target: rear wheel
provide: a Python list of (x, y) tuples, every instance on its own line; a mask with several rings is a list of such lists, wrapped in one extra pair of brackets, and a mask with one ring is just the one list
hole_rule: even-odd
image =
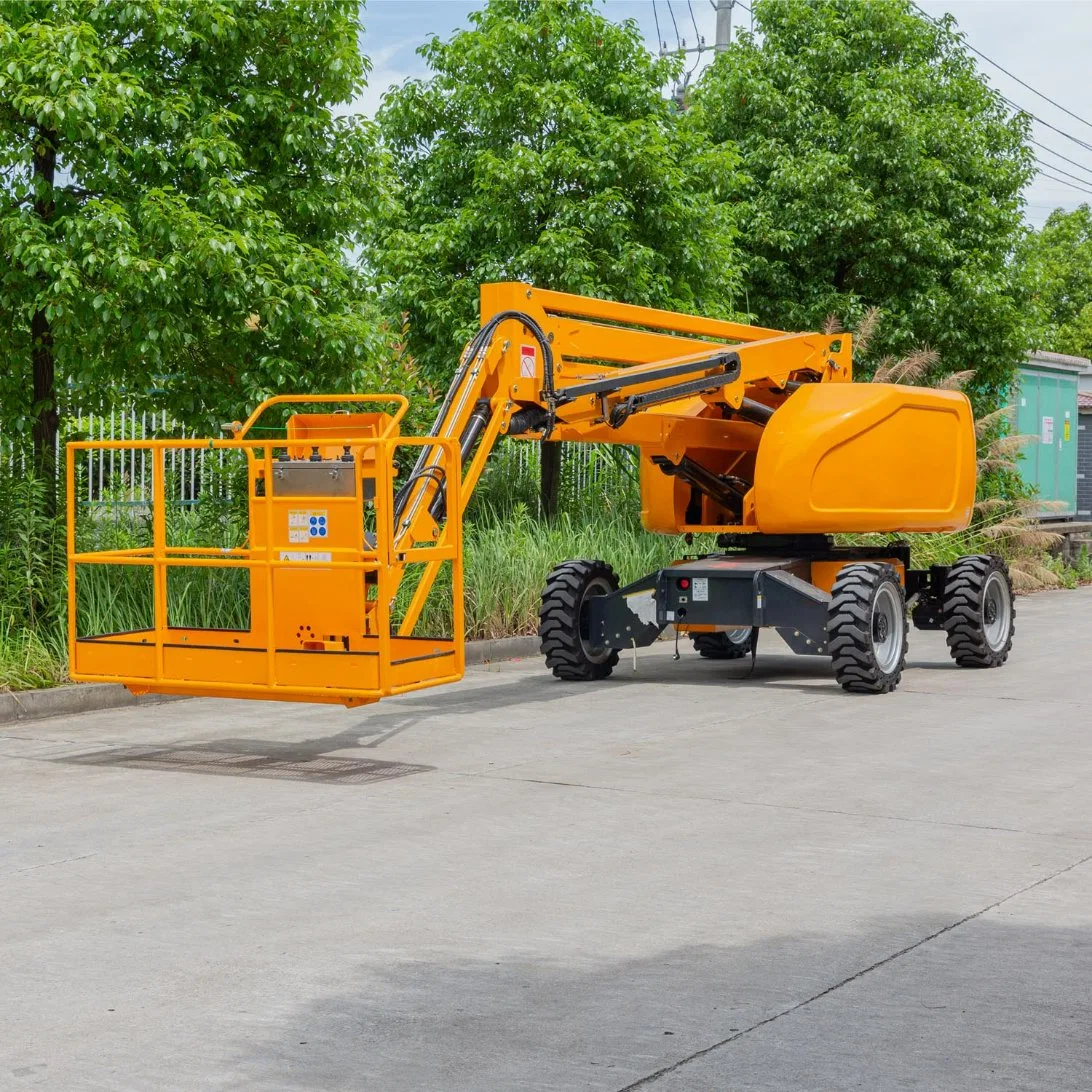
[(1011, 582), (1005, 562), (995, 555), (973, 555), (960, 558), (950, 567), (945, 584), (942, 606), (942, 619), (951, 656), (960, 667), (987, 668), (1000, 666), (1007, 658), (1013, 642), (1015, 612)]
[(574, 681), (588, 681), (608, 677), (618, 660), (618, 650), (592, 643), (589, 633), (587, 603), (592, 598), (612, 593), (619, 587), (618, 579), (611, 566), (603, 561), (575, 560), (558, 565), (549, 575), (541, 600), (539, 635), (546, 664), (557, 678)]
[(694, 649), (704, 658), (719, 660), (728, 660), (746, 657), (751, 651), (752, 630), (749, 626), (721, 632), (700, 632), (690, 633)]
[(892, 566), (880, 563), (861, 563), (844, 566), (833, 585), (828, 621), (828, 644), (836, 678), (846, 691), (864, 693), (886, 693), (897, 688), (905, 662), (908, 627), (903, 589), (896, 571)]

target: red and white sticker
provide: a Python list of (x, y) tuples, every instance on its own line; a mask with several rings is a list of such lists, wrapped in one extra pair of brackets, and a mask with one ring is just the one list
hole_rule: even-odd
[(520, 378), (534, 378), (537, 372), (536, 363), (536, 354), (535, 345), (524, 345), (520, 346)]

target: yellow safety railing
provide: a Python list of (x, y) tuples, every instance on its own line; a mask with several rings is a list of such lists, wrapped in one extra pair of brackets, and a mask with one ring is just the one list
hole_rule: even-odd
[[(72, 678), (82, 681), (113, 681), (138, 691), (339, 702), (358, 705), (390, 695), (457, 680), (464, 673), (464, 629), (461, 472), (459, 443), (455, 440), (394, 435), (394, 431), (408, 404), (402, 396), (285, 396), (264, 404), (260, 411), (280, 402), (394, 401), (401, 404), (385, 435), (370, 438), (332, 434), (321, 442), (343, 447), (353, 454), (360, 546), (323, 546), (324, 561), (284, 558), (275, 537), (274, 448), (284, 449), (286, 438), (253, 439), (248, 436), (259, 410), (227, 440), (175, 439), (73, 442), (67, 445), (68, 632)], [(277, 647), (278, 576), (286, 570), (374, 574), (376, 595), (363, 609), (372, 616), (366, 633), (354, 634), (354, 652), (376, 663), (376, 671), (363, 672), (359, 684), (339, 668), (336, 679), (324, 681), (340, 654), (316, 652), (301, 670), (300, 649)], [(250, 545), (242, 547), (174, 546), (167, 544), (166, 454), (180, 450), (245, 451), (249, 469)], [(81, 453), (93, 450), (149, 452), (152, 482), (152, 546), (80, 552), (77, 548), (76, 465)], [(206, 673), (182, 675), (171, 667), (169, 652), (179, 649), (178, 634), (219, 634), (223, 631), (170, 626), (168, 615), (168, 572), (175, 567), (246, 570), (250, 574), (251, 620), (247, 646), (224, 644), (204, 659)], [(79, 635), (77, 570), (84, 565), (152, 568), (152, 627), (140, 633)], [(444, 476), (448, 514), (432, 544), (394, 550), (395, 458), (396, 448), (441, 448), (450, 472)], [(391, 610), (407, 563), (430, 562), (430, 573), (445, 561), (451, 563), (452, 636), (423, 639), (392, 631)], [(241, 678), (232, 659), (242, 652), (264, 652), (263, 678)], [(374, 479), (375, 546), (365, 538), (365, 465)], [(154, 647), (154, 663), (139, 670), (133, 668), (135, 641), (124, 642), (127, 635), (139, 638), (139, 648)], [(406, 641), (431, 641), (438, 651), (425, 656), (406, 656)], [(254, 627), (256, 587), (264, 598), (261, 625)], [(261, 546), (253, 546), (255, 513), (264, 521)], [(353, 587), (366, 597), (367, 576)], [(187, 649), (210, 650), (211, 646), (187, 643)], [(87, 662), (93, 646), (94, 663)]]

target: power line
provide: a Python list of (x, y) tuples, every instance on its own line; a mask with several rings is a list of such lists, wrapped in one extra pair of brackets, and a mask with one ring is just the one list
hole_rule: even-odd
[(1092, 186), (1092, 179), (1082, 178), (1055, 166), (1054, 164), (1046, 163), (1038, 159), (1036, 161), (1041, 168), (1048, 168), (1053, 171), (1085, 186)]
[(683, 47), (681, 38), (679, 34), (677, 23), (674, 15), (671, 0), (666, 0), (668, 10), (674, 29), (676, 36), (677, 46), (680, 51)]
[(665, 44), (662, 35), (658, 19), (657, 0), (652, 0), (653, 4), (653, 12), (657, 35), (657, 48), (662, 52), (663, 48)]
[(1092, 175), (1092, 168), (1086, 167), (1082, 164), (1033, 139), (1029, 137), (1029, 142), (1044, 151)]
[(694, 62), (690, 69), (685, 73), (684, 84), (684, 88), (689, 87), (690, 81), (699, 66), (701, 62), (701, 55), (704, 50), (704, 39), (700, 32), (692, 4), (692, 0), (687, 0), (688, 7), (695, 33), (696, 54)]
[(1092, 144), (1091, 144), (1060, 129), (1020, 106), (999, 92), (996, 92), (1006, 104), (1019, 113), (1023, 113), (1045, 127), (1075, 143), (1086, 150), (1092, 151)]
[[(1088, 127), (1092, 129), (1092, 123), (1062, 105), (1023, 80), (998, 63), (971, 44), (964, 35), (963, 43), (966, 47), (1020, 85), (1050, 104)], [(913, 7), (927, 19), (937, 25), (937, 21), (920, 8), (917, 3), (913, 3)]]
[(1092, 188), (1087, 188), (1067, 182), (1063, 179), (1059, 178), (1040, 168), (1037, 172), (1038, 175), (1059, 183), (1063, 186), (1069, 189), (1092, 195)]
[[(1071, 141), (1088, 151), (1092, 151), (1092, 144), (1053, 125), (1032, 112), (1016, 103), (999, 91), (994, 89), (999, 98), (1015, 111), (1026, 115), (1045, 127)], [(1034, 88), (1015, 77), (1011, 77), (1019, 83), (1081, 122), (1092, 127), (1092, 124), (1065, 108)], [(968, 42), (965, 35), (960, 35), (960, 43), (985, 59), (1007, 74), (1012, 75), (983, 54)], [(915, 2), (911, 0), (911, 4), (920, 15), (931, 24), (940, 27), (940, 23), (926, 12)]]
[(687, 0), (687, 2), (691, 18), (695, 33), (695, 44), (700, 47), (702, 43), (702, 37), (699, 30), (691, 0)]

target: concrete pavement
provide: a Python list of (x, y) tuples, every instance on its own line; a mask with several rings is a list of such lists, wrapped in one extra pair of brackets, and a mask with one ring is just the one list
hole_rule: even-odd
[(1092, 588), (1019, 600), (1014, 657), (1001, 671), (963, 672), (949, 663), (941, 634), (911, 632), (911, 665), (896, 695), (854, 698), (837, 689), (824, 662), (791, 657), (764, 635), (757, 665), (709, 662), (659, 646), (599, 685), (559, 684), (534, 660), (473, 669), (463, 683), (353, 710), (196, 700), (3, 727), (0, 737), (0, 1089), (436, 1090), (890, 1090), (1092, 1089)]

